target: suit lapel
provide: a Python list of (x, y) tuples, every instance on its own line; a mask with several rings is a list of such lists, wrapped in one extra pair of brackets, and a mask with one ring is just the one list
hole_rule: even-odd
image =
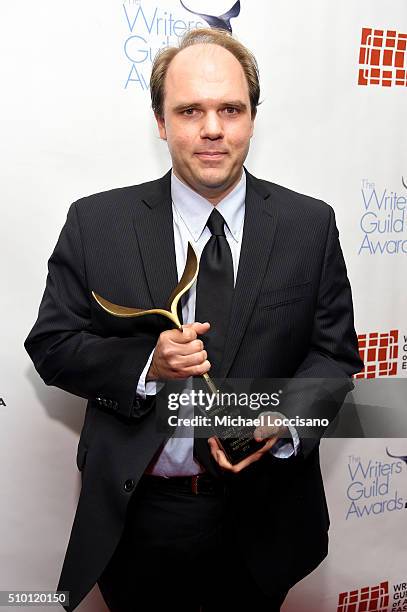
[(146, 192), (136, 208), (133, 219), (140, 249), (147, 281), (154, 306), (164, 308), (171, 293), (178, 281), (174, 240), (171, 189), (171, 170), (164, 177), (150, 184), (150, 190)]
[(271, 251), (277, 223), (277, 211), (267, 201), (270, 195), (263, 187), (261, 183), (246, 171), (247, 179), (244, 226), (238, 271), (235, 287), (231, 314), (220, 373), (221, 378), (227, 376), (239, 347), (248, 324), (265, 274)]

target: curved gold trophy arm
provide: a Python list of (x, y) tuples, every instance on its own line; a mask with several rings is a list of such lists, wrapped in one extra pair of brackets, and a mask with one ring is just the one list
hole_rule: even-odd
[(181, 323), (178, 316), (177, 307), (180, 299), (192, 285), (198, 276), (199, 266), (197, 256), (190, 242), (188, 242), (187, 258), (186, 263), (181, 279), (169, 297), (167, 304), (167, 309), (145, 309), (122, 306), (109, 301), (93, 291), (92, 295), (99, 305), (107, 312), (112, 315), (117, 317), (128, 318), (143, 316), (151, 314), (157, 314), (165, 317), (171, 321), (177, 328), (181, 328)]
[(172, 312), (162, 309), (143, 309), (120, 306), (109, 301), (92, 291), (92, 295), (97, 302), (105, 311), (114, 316), (124, 318), (130, 318), (153, 314), (157, 314), (167, 318), (179, 328), (181, 325), (179, 319), (173, 316)]
[[(187, 292), (197, 278), (199, 270), (199, 265), (196, 253), (190, 242), (188, 242), (187, 258), (185, 267), (181, 278), (179, 282), (172, 292), (167, 303), (167, 309), (161, 309), (157, 308), (151, 309), (144, 309), (121, 306), (107, 300), (93, 291), (91, 292), (93, 297), (97, 302), (105, 311), (114, 316), (124, 318), (131, 318), (154, 314), (162, 316), (170, 320), (178, 329), (182, 329), (181, 323), (179, 319), (177, 309), (180, 298)], [(217, 390), (215, 385), (207, 373), (203, 377), (208, 387), (212, 393), (216, 393)]]
[(199, 265), (196, 253), (189, 241), (188, 240), (187, 258), (184, 270), (181, 278), (179, 282), (172, 292), (168, 300), (167, 305), (168, 310), (178, 319), (177, 309), (180, 298), (188, 291), (196, 279), (199, 271)]

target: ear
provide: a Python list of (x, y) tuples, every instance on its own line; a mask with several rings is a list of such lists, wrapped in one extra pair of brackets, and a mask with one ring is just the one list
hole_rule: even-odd
[(254, 125), (257, 112), (255, 111), (251, 118), (251, 122), (250, 139), (253, 135), (254, 131)]
[(155, 112), (155, 118), (157, 122), (158, 129), (160, 138), (164, 140), (167, 140), (166, 132), (165, 123), (164, 117), (159, 115)]

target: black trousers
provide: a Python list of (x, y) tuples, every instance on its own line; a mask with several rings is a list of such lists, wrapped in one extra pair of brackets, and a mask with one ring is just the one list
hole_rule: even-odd
[(168, 612), (204, 612), (253, 611), (278, 612), (287, 592), (279, 593), (272, 599), (261, 591), (244, 564), (244, 555), (240, 556), (241, 544), (231, 541), (228, 522), (228, 490), (195, 495), (192, 491), (180, 490), (160, 486), (159, 480), (149, 478), (147, 482), (141, 481), (130, 499), (124, 532), (115, 553), (98, 581), (100, 590), (111, 612), (153, 612), (161, 610)]

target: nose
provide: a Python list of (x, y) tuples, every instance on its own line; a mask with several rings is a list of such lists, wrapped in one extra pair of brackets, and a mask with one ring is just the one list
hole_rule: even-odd
[(212, 112), (207, 112), (204, 117), (201, 129), (201, 137), (210, 139), (215, 140), (223, 137), (223, 128), (221, 119), (218, 115), (216, 111)]

